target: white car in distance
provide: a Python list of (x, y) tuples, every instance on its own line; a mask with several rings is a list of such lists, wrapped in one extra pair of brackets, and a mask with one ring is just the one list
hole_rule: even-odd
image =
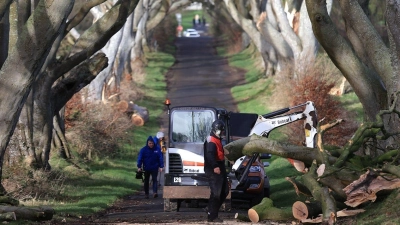
[(184, 36), (187, 37), (200, 37), (200, 34), (196, 31), (198, 30), (193, 29), (189, 29), (191, 28), (187, 29), (188, 30), (184, 31)]

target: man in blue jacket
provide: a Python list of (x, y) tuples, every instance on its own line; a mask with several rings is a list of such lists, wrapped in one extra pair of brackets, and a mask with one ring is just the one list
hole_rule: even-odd
[(145, 198), (149, 198), (149, 187), (150, 175), (152, 176), (152, 180), (153, 196), (154, 198), (158, 197), (157, 191), (158, 185), (157, 181), (158, 171), (162, 172), (164, 166), (163, 155), (160, 149), (155, 144), (152, 136), (149, 136), (147, 140), (146, 146), (145, 146), (140, 150), (137, 161), (138, 171), (144, 170), (144, 182)]

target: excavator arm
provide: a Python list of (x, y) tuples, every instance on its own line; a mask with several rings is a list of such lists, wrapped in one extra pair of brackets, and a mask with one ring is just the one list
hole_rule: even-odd
[[(313, 102), (307, 101), (308, 102), (295, 106), (282, 109), (263, 115), (259, 115), (257, 120), (249, 135), (256, 134), (261, 136), (268, 137), (269, 133), (274, 129), (291, 123), (300, 120), (304, 120), (305, 139), (306, 146), (311, 148), (315, 148), (315, 137), (317, 133), (317, 115), (315, 107)], [(292, 114), (280, 115), (286, 113), (294, 109), (300, 108), (301, 107), (306, 107), (303, 111), (291, 113)]]
[[(316, 144), (315, 138), (317, 133), (317, 113), (313, 102), (309, 101), (302, 104), (291, 107), (284, 108), (264, 115), (259, 115), (249, 135), (256, 134), (261, 136), (268, 137), (269, 133), (274, 129), (291, 123), (300, 120), (304, 120), (305, 144), (307, 147), (314, 148)], [(246, 180), (251, 166), (254, 161), (259, 157), (259, 153), (255, 153), (247, 160), (249, 160), (239, 180), (238, 185), (242, 184), (244, 180)], [(299, 167), (295, 166), (298, 164), (302, 164), (302, 162), (291, 159), (289, 159), (290, 163), (296, 167), (296, 169), (300, 171), (301, 166)], [(244, 158), (240, 158), (232, 167), (233, 170), (238, 169), (234, 167), (239, 167)], [(298, 108), (304, 108), (303, 111), (294, 112), (289, 114), (281, 115)]]

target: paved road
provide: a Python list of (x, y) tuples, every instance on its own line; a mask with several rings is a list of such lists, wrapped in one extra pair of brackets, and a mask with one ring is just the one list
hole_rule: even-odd
[(230, 111), (237, 111), (236, 105), (230, 91), (231, 87), (241, 84), (244, 78), (243, 72), (229, 66), (227, 60), (216, 55), (213, 38), (209, 37), (201, 37), (199, 38), (181, 38), (176, 41), (177, 51), (176, 57), (177, 63), (171, 69), (167, 75), (168, 85), (168, 97), (174, 106), (183, 105), (210, 106), (226, 108)]

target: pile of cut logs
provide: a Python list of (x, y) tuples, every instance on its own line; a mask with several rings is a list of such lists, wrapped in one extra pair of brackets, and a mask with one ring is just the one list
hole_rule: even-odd
[(122, 112), (126, 113), (131, 119), (132, 123), (136, 126), (143, 126), (149, 119), (149, 112), (147, 108), (138, 105), (131, 101), (129, 102), (123, 100), (116, 103), (115, 102), (114, 108), (119, 111)]

